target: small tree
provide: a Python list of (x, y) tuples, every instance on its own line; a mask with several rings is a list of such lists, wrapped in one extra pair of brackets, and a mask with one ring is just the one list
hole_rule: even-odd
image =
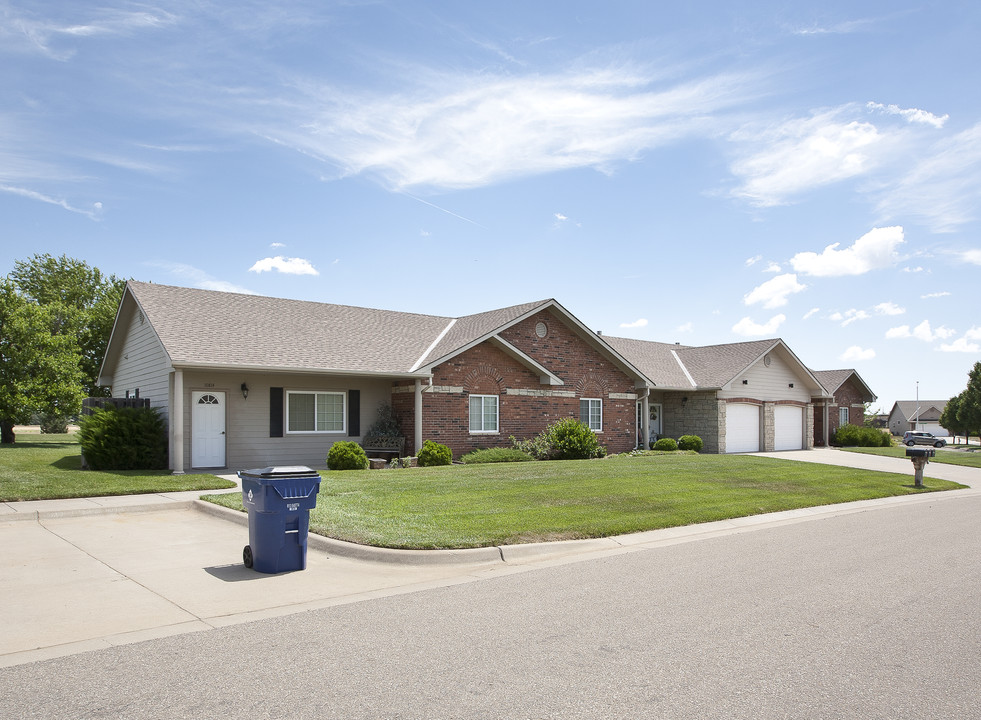
[(958, 417), (958, 413), (960, 406), (960, 394), (949, 399), (944, 408), (939, 420), (939, 424), (955, 436), (963, 434), (966, 435), (964, 427)]
[(981, 435), (981, 362), (976, 362), (969, 374), (968, 386), (959, 396), (959, 406), (957, 412), (957, 419), (966, 435), (971, 434)]
[(376, 418), (365, 434), (365, 437), (403, 437), (403, 433), (401, 427), (398, 417), (390, 404), (383, 401), (378, 406), (376, 413)]

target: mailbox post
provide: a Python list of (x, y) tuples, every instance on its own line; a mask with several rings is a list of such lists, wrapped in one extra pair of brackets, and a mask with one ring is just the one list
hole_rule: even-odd
[(914, 466), (915, 488), (922, 488), (923, 472), (931, 457), (935, 457), (936, 452), (934, 449), (922, 448), (906, 448), (906, 456), (912, 460)]

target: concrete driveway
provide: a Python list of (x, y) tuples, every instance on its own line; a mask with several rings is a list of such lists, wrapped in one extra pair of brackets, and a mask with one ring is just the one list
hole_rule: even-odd
[[(246, 516), (195, 500), (197, 493), (0, 504), (0, 575), (5, 627), (0, 636), (0, 667), (169, 636), (211, 629), (371, 599), (494, 578), (537, 569), (719, 537), (892, 506), (954, 502), (966, 494), (981, 493), (978, 489), (949, 493), (892, 498), (807, 509), (596, 540), (525, 545), (467, 551), (386, 551), (345, 544), (311, 535), (307, 571), (267, 576), (247, 569), (241, 563), (241, 550), (248, 541)], [(796, 453), (774, 453), (774, 457), (912, 473), (909, 461), (825, 450)], [(926, 473), (981, 488), (981, 470), (931, 464)]]

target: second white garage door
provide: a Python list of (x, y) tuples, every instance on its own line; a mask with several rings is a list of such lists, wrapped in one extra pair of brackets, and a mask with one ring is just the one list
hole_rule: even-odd
[(760, 451), (760, 437), (759, 406), (750, 404), (738, 403), (729, 403), (726, 407), (726, 453), (756, 452)]
[(803, 448), (803, 409), (797, 406), (778, 405), (774, 409), (774, 450), (778, 451), (787, 450), (798, 450)]

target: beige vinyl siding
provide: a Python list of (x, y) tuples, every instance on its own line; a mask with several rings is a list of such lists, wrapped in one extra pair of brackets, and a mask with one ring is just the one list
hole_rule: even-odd
[(126, 328), (125, 341), (118, 356), (118, 361), (113, 373), (111, 388), (114, 397), (124, 397), (126, 392), (139, 389), (140, 398), (149, 398), (152, 406), (160, 409), (166, 414), (169, 409), (170, 383), (170, 365), (169, 360), (159, 340), (147, 320), (141, 322), (139, 312), (130, 307), (130, 317)]
[[(719, 392), (719, 398), (741, 398), (746, 397), (766, 401), (788, 400), (808, 404), (811, 398), (810, 390), (805, 380), (797, 375), (779, 351), (770, 352), (771, 363), (768, 368), (761, 359)], [(789, 387), (792, 382), (794, 387)], [(743, 384), (744, 379), (747, 383)]]
[[(184, 409), (185, 467), (190, 467), (191, 419), (190, 394), (194, 391), (217, 391), (226, 393), (226, 465), (229, 472), (278, 465), (302, 465), (323, 469), (330, 445), (339, 440), (359, 442), (370, 425), (374, 422), (379, 402), (391, 402), (391, 381), (359, 377), (304, 375), (264, 375), (242, 372), (195, 370), (184, 372), (185, 405)], [(282, 387), (285, 393), (292, 390), (312, 390), (345, 393), (345, 425), (348, 408), (348, 390), (360, 390), (360, 436), (350, 436), (346, 433), (293, 434), (284, 432), (284, 437), (269, 437), (270, 387)], [(249, 387), (248, 399), (244, 399), (240, 388), (244, 381)]]

